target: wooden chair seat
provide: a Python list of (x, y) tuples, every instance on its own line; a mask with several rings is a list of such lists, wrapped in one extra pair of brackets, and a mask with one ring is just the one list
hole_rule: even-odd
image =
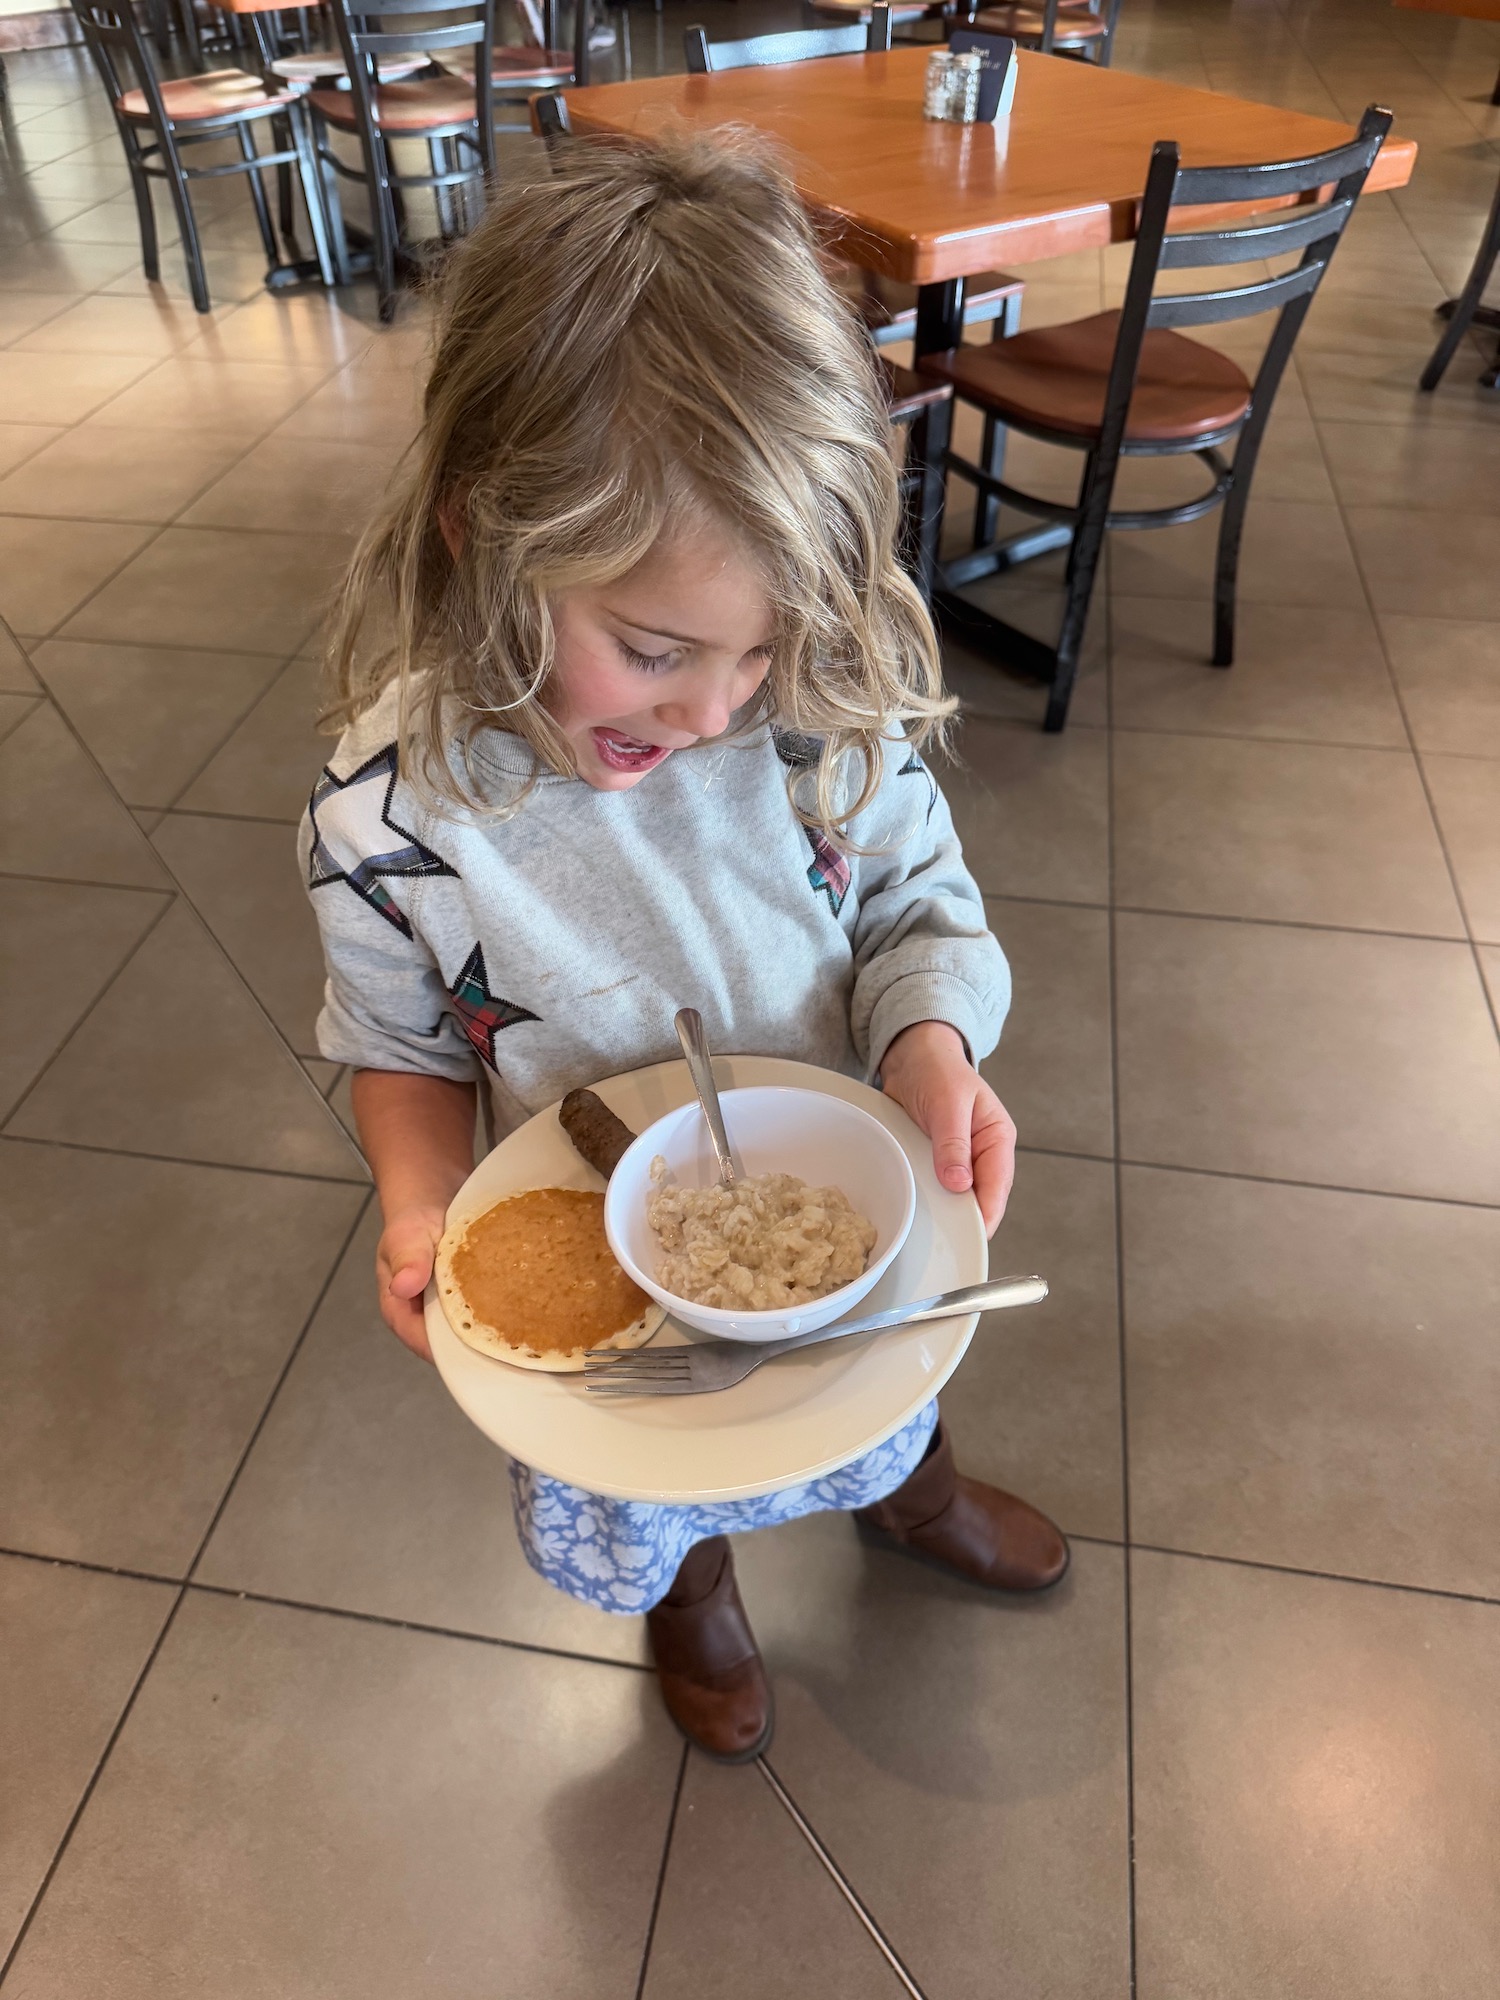
[[(1020, 41), (1039, 40), (1044, 33), (1045, 21), (1042, 10), (1021, 4), (1011, 4), (981, 9), (968, 25), (981, 32), (1003, 35)], [(1072, 45), (1105, 36), (1109, 30), (1105, 17), (1087, 12), (1084, 7), (1070, 5), (1068, 0), (1060, 0), (1060, 8), (1054, 34), (1054, 46)]]
[[(811, 0), (810, 11), (819, 17), (847, 21), (867, 21), (871, 12), (871, 0)], [(907, 25), (942, 12), (942, 0), (891, 0), (890, 17), (894, 24)]]
[[(260, 77), (237, 69), (223, 69), (179, 79), (161, 79), (160, 88), (166, 112), (172, 121), (185, 123), (235, 115), (253, 109), (269, 109), (289, 102), (294, 94), (291, 90), (268, 94)], [(131, 89), (117, 99), (118, 110), (127, 118), (145, 120), (150, 116), (143, 89)]]
[[(495, 90), (512, 91), (525, 87), (545, 88), (572, 82), (574, 74), (574, 59), (568, 51), (516, 45), (497, 47), (492, 50), (492, 82)], [(461, 78), (471, 90), (474, 72), (472, 65), (454, 61), (443, 61), (441, 66), (450, 74)]]
[[(267, 66), (272, 73), (292, 83), (311, 85), (347, 77), (347, 62), (341, 50), (315, 50), (276, 58)], [(381, 59), (381, 74), (386, 81), (396, 81), (408, 77), (429, 66), (430, 58), (421, 52), (406, 57), (385, 57)]]
[[(1120, 320), (1119, 311), (1108, 311), (1078, 321), (1021, 333), (995, 344), (962, 347), (923, 360), (923, 373), (954, 388), (960, 396), (1001, 419), (1083, 440), (1099, 437)], [(1125, 433), (1126, 441), (1185, 442), (1219, 432), (1243, 419), (1250, 407), (1251, 383), (1237, 364), (1219, 351), (1165, 328), (1147, 331)]]
[(909, 422), (924, 410), (947, 399), (953, 393), (946, 382), (934, 380), (880, 356), (880, 366), (886, 378), (889, 413), (893, 423)]
[[(453, 74), (377, 86), (371, 93), (375, 121), (383, 130), (396, 133), (416, 133), (438, 128), (473, 124), (475, 116), (474, 84)], [(329, 124), (346, 131), (358, 130), (357, 112), (350, 91), (336, 89), (316, 89), (309, 94), (309, 102)]]

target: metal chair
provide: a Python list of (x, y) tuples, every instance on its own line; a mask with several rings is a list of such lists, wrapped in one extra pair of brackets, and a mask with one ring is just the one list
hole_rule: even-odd
[[(1123, 308), (987, 346), (957, 348), (923, 359), (922, 373), (1013, 430), (1084, 454), (1078, 499), (1063, 505), (1021, 492), (949, 450), (951, 407), (936, 405), (926, 424), (929, 473), (955, 473), (994, 500), (1051, 523), (939, 566), (940, 504), (924, 513), (923, 575), (945, 617), (1003, 645), (1009, 659), (1051, 682), (1044, 727), (1055, 732), (1064, 726), (1105, 531), (1173, 526), (1223, 506), (1214, 587), (1214, 666), (1232, 664), (1238, 555), (1253, 472), (1276, 392), (1304, 318), (1391, 122), (1391, 112), (1371, 106), (1352, 141), (1317, 156), (1265, 165), (1181, 168), (1176, 144), (1159, 141), (1153, 153)], [(957, 586), (1062, 545), (1068, 548), (1065, 604), (1058, 643), (1051, 648), (956, 597)], [(1196, 454), (1213, 476), (1213, 485), (1187, 503), (1159, 509), (1110, 511), (1120, 457)], [(1253, 384), (1233, 359), (1177, 330), (1219, 324), (1274, 310), (1279, 314)], [(1190, 293), (1156, 293), (1158, 272), (1276, 258), (1300, 250), (1300, 262), (1278, 276)], [(1259, 208), (1276, 207), (1217, 227), (1166, 232), (1174, 207)], [(1219, 449), (1235, 441), (1232, 463)]]
[[(1500, 254), (1500, 184), (1497, 191), (1468, 277), (1460, 295), (1437, 309), (1449, 322), (1421, 376), (1419, 386), (1423, 392), (1435, 391), (1465, 334), (1473, 325), (1500, 332), (1500, 308), (1482, 306), (1481, 301)], [(1500, 388), (1500, 346), (1491, 365), (1477, 380), (1486, 389)]]
[[(444, 240), (458, 231), (461, 214), (454, 197), (485, 185), (495, 174), (492, 64), (471, 54), (468, 76), (442, 73), (395, 83), (381, 80), (381, 57), (406, 56), (421, 50), (435, 60), (457, 50), (493, 51), (495, 0), (401, 0), (397, 17), (409, 25), (388, 33), (365, 0), (334, 0), (333, 14), (348, 73), (348, 89), (314, 88), (305, 99), (313, 116), (317, 156), (325, 171), (339, 279), (346, 281), (351, 274), (336, 177), (363, 179), (368, 189), (372, 221), (372, 247), (381, 321), (394, 318), (404, 216), (403, 190), (432, 189)], [(431, 169), (429, 173), (397, 172), (391, 153), (392, 141), (426, 142)], [(341, 161), (326, 142), (328, 127), (358, 136), (364, 174)], [(431, 26), (412, 25), (417, 16), (441, 17)]]
[(697, 24), (684, 29), (684, 53), (688, 74), (706, 74), (764, 65), (778, 65), (847, 54), (888, 52), (892, 46), (891, 6), (881, 3), (871, 7), (868, 22), (856, 22), (840, 27), (796, 30), (710, 44), (706, 29)]
[[(335, 276), (321, 184), (301, 105), (292, 90), (273, 90), (261, 76), (237, 69), (222, 69), (174, 80), (160, 78), (129, 0), (70, 0), (109, 99), (124, 149), (137, 209), (145, 276), (154, 283), (161, 276), (150, 180), (166, 181), (178, 220), (194, 306), (202, 314), (212, 309), (189, 181), (245, 174), (270, 265), (283, 269), (262, 175), (264, 169), (295, 164), (300, 175), (320, 276), (331, 285)], [(238, 141), (242, 158), (203, 167), (188, 166), (181, 155), (186, 146), (233, 136)], [(257, 153), (252, 127), (271, 119), (288, 134), (289, 144), (267, 153)]]
[(976, 0), (967, 0), (967, 15), (954, 17), (953, 25), (971, 26), (983, 32), (1006, 36), (1026, 48), (1042, 53), (1065, 55), (1104, 67), (1110, 65), (1121, 0), (1033, 0), (1008, 0), (1000, 6), (979, 6)]

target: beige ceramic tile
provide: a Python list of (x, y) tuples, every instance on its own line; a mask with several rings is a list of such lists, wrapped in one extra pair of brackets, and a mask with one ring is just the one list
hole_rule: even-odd
[(0, 854), (5, 868), (20, 874), (158, 888), (169, 886), (164, 870), (126, 811), (51, 705), (43, 703), (0, 744)]
[(506, 1458), (459, 1410), (432, 1368), (414, 1359), (384, 1327), (377, 1310), (373, 1272), (379, 1217), (369, 1214), (333, 1283), (196, 1573), (214, 1584), (631, 1663), (644, 1661), (644, 1621), (584, 1606), (543, 1581), (525, 1563), (514, 1525)]
[(0, 481), (0, 513), (157, 523), (167, 523), (244, 450), (243, 440), (204, 433), (180, 437), (174, 434), (84, 427), (66, 433)]
[(1294, 738), (1396, 747), (1405, 744), (1406, 735), (1374, 621), (1368, 610), (1241, 604), (1238, 615), (1235, 665), (1229, 670), (1212, 669), (1199, 619), (1172, 600), (1120, 596), (1111, 599), (1113, 700), (1116, 726), (1227, 735)]
[(0, 517), (0, 613), (16, 632), (39, 637), (51, 632), (152, 538), (152, 528), (78, 521), (62, 526), (53, 520)]
[(32, 712), (40, 698), (39, 694), (7, 691), (0, 691), (0, 742)]
[(1449, 618), (1421, 619), (1389, 613), (1381, 618), (1381, 627), (1413, 735), (1418, 750), (1500, 758), (1500, 622), (1467, 622)]
[(1415, 761), (1409, 752), (1123, 731), (1113, 745), (1115, 894), (1122, 905), (1461, 938), (1463, 923)]
[[(134, 806), (167, 806), (196, 774), (280, 671), (274, 658), (249, 654), (192, 652), (57, 639), (46, 642), (36, 650), (37, 667), (47, 687), (123, 799)], [(171, 716), (171, 729), (161, 727), (165, 716)]]
[(313, 661), (295, 660), (287, 666), (179, 801), (183, 810), (261, 817), (297, 823), (321, 768), (332, 752), (332, 739), (317, 733), (316, 722), (322, 690), (321, 668)]
[(172, 527), (165, 530), (66, 626), (65, 637), (287, 655), (311, 632), (347, 558), (348, 544), (333, 537)]
[(183, 518), (191, 526), (266, 528), (313, 534), (358, 533), (386, 489), (396, 456), (388, 447), (275, 437), (264, 440), (195, 501)]
[(112, 427), (213, 432), (254, 438), (269, 430), (317, 387), (329, 371), (324, 366), (287, 366), (212, 358), (193, 350), (163, 362), (98, 412), (96, 423)]
[(770, 1761), (925, 1992), (941, 1997), (983, 1993), (997, 2000), (1026, 2000), (1049, 1991), (1077, 2000), (1115, 2000), (1128, 1986), (1123, 1605), (1120, 1553), (1109, 1548), (1077, 1547), (1069, 1578), (1041, 1600), (1024, 1601), (980, 1590), (894, 1555), (862, 1550), (847, 1521), (824, 1514), (737, 1541), (736, 1554), (746, 1601), (774, 1679), (779, 1721)]
[(66, 434), (63, 427), (0, 422), (0, 478), (33, 457), (46, 446)]
[(0, 403), (11, 422), (60, 425), (73, 424), (99, 407), (149, 369), (150, 361), (126, 354), (67, 355), (27, 353), (12, 348), (0, 354)]
[[(203, 234), (203, 256), (212, 309), (231, 308), (262, 295), (266, 270), (266, 255), (257, 238), (255, 249), (232, 243), (221, 249), (216, 245), (207, 207), (194, 192)], [(149, 287), (141, 273), (138, 248), (129, 267), (104, 282), (99, 289), (107, 295), (133, 297), (155, 296), (186, 304), (192, 298), (184, 257), (176, 250), (164, 247), (161, 256), (161, 279)]]
[(1492, 1444), (1500, 1387), (1492, 1330), (1500, 1313), (1500, 1215), (1491, 1210), (1129, 1168), (1124, 1179), (1132, 1533), (1140, 1541), (1305, 1569), (1491, 1596), (1500, 1595), (1500, 1489), (1494, 1480)]
[(0, 1046), (0, 1123), (162, 910), (165, 898), (135, 890), (85, 887), (67, 883), (0, 877), (0, 986), (6, 1030)]
[(759, 1771), (724, 1769), (696, 1756), (688, 1761), (657, 1913), (642, 2000), (777, 2000), (897, 2000), (905, 1990)]
[(287, 826), (240, 819), (200, 817), (179, 812), (169, 815), (154, 836), (158, 852), (291, 1047), (303, 1056), (316, 1054), (315, 1022), (323, 1001), (325, 970), (318, 930), (297, 857), (295, 833)]
[[(1480, 357), (1472, 347), (1460, 351), (1435, 393), (1422, 393), (1417, 384), (1440, 327), (1431, 320), (1431, 337), (1419, 346), (1405, 344), (1365, 352), (1347, 347), (1301, 349), (1295, 362), (1312, 413), (1319, 422), (1381, 423), (1434, 429), (1488, 427), (1500, 421), (1497, 399), (1476, 388)], [(1427, 280), (1427, 298), (1440, 297), (1441, 287), (1430, 271)]]
[(1462, 895), (1471, 935), (1486, 942), (1500, 942), (1500, 763), (1477, 758), (1427, 755), (1422, 764), (1431, 791), (1443, 838)]
[(957, 762), (936, 767), (973, 875), (986, 894), (1036, 897), (1059, 901), (1102, 902), (1107, 894), (1107, 739), (1102, 731), (1076, 726), (1059, 736), (1045, 736), (1038, 728), (968, 717), (956, 740)]
[(1140, 2000), (1314, 2000), (1345, 1993), (1371, 2000), (1406, 2000), (1421, 1992), (1478, 1998), (1494, 1987), (1500, 1952), (1489, 1827), (1500, 1767), (1494, 1719), (1500, 1702), (1500, 1611), (1330, 1581), (1139, 1554), (1132, 1559), (1133, 1595), (1137, 1951)]
[(0, 1948), (8, 1950), (41, 1883), (138, 1674), (171, 1607), (174, 1592), (167, 1586), (7, 1556), (0, 1558), (0, 1619), (7, 1636), (0, 1658), (0, 1784), (8, 1803), (0, 1830)]
[(418, 371), (355, 366), (338, 371), (283, 422), (277, 434), (282, 437), (321, 438), (342, 442), (404, 445), (415, 432), (420, 420)]
[(1071, 1532), (1116, 1539), (1122, 1532), (1120, 1369), (1115, 1248), (1113, 1168), (1105, 1163), (1020, 1151), (1010, 1206), (990, 1249), (990, 1269), (996, 1277), (1037, 1273), (1048, 1279), (1049, 1296), (1040, 1306), (996, 1312), (983, 1319), (959, 1369), (941, 1395), (943, 1413), (964, 1471), (1027, 1497)]
[[(345, 365), (365, 353), (374, 338), (373, 310), (362, 292), (338, 299), (311, 291), (299, 295), (266, 294), (241, 306), (203, 334), (201, 348), (205, 356), (296, 366)], [(367, 309), (368, 319), (356, 316), (359, 307)]]
[[(1242, 603), (1351, 607), (1363, 606), (1364, 594), (1338, 509), (1330, 505), (1252, 498), (1247, 513), (1237, 592)], [(1127, 596), (1207, 599), (1212, 589), (1220, 515), (1213, 513), (1187, 525), (1158, 531), (1114, 534), (1111, 546), (1112, 587)], [(1202, 657), (1207, 660), (1213, 640), (1206, 604), (1202, 613)]]
[(303, 1057), (302, 1066), (325, 1101), (342, 1073), (342, 1066), (316, 1057)]
[(360, 1205), (360, 1190), (5, 1140), (0, 1147), (14, 1311), (0, 1364), (4, 1475), (0, 1480), (0, 1523), (9, 1546), (164, 1574), (180, 1574), (192, 1557)]
[[(498, 1985), (533, 2000), (633, 2000), (681, 1752), (647, 1677), (623, 1670), (363, 1624), (310, 1612), (192, 1594), (176, 1619), (16, 1965), (15, 1978), (38, 2000), (63, 2000), (91, 1982), (86, 1968), (107, 1963), (114, 2000), (211, 1990), (222, 2000), (305, 1990), (312, 1968), (323, 2000), (365, 2000), (377, 1993), (418, 2000), (493, 2000)], [(225, 1772), (236, 1774), (236, 1809), (225, 1811)], [(203, 1893), (182, 1895), (185, 1856)]]
[(988, 919), (1010, 962), (1013, 985), (1012, 1003), (999, 1048), (982, 1064), (982, 1073), (1005, 1102), (1026, 1145), (1047, 1149), (1113, 1156), (1113, 1132), (1108, 915), (1104, 910), (996, 899), (986, 901)]
[(1500, 429), (1476, 426), (1468, 430), (1406, 428), (1386, 423), (1362, 424), (1337, 422), (1323, 424), (1320, 434), (1339, 495), (1347, 505), (1481, 513), (1500, 511)]
[(1500, 572), (1493, 561), (1494, 515), (1440, 513), (1400, 508), (1352, 507), (1347, 510), (1350, 529), (1375, 609), (1432, 618), (1500, 619)]
[(0, 346), (16, 345), (33, 331), (72, 307), (74, 303), (72, 296), (66, 293), (51, 295), (40, 293), (9, 292), (0, 294)]
[(1476, 950), (1489, 995), (1492, 1012), (1500, 1025), (1500, 947), (1480, 946)]
[(57, 1058), (11, 1122), (12, 1131), (35, 1138), (344, 1180), (363, 1178), (362, 1165), (307, 1079), (190, 911), (179, 902), (161, 922), (90, 1015), (86, 1030)]
[(0, 690), (14, 694), (32, 694), (41, 692), (41, 685), (31, 668), (18, 642), (4, 624), (0, 622)]
[(1500, 1203), (1500, 1055), (1470, 950), (1463, 944), (1172, 917), (1122, 915), (1117, 919), (1118, 1047), (1122, 1155), (1131, 1160), (1462, 1201)]
[[(16, 343), (17, 349), (34, 353), (136, 355), (151, 359), (169, 355), (201, 339), (206, 322), (190, 307), (157, 297), (121, 298), (99, 294), (80, 300), (59, 311)], [(133, 225), (133, 204), (126, 220)]]

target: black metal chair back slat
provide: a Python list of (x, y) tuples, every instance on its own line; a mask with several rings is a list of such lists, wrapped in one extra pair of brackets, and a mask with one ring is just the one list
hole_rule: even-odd
[(1088, 6), (1069, 5), (1066, 0), (1001, 0), (987, 7), (982, 0), (965, 0), (967, 12), (954, 15), (955, 24), (1009, 37), (1028, 49), (1109, 67), (1122, 0), (1091, 0)]
[[(152, 283), (160, 279), (158, 241), (150, 180), (166, 181), (178, 222), (194, 305), (201, 314), (212, 309), (208, 283), (189, 182), (245, 174), (272, 276), (285, 275), (262, 175), (267, 168), (296, 168), (302, 184), (319, 273), (328, 285), (335, 280), (327, 213), (308, 123), (296, 98), (259, 75), (234, 69), (162, 82), (130, 0), (71, 0), (71, 6), (107, 95), (123, 147), (136, 204), (145, 277)], [(241, 159), (204, 166), (188, 165), (182, 154), (187, 146), (233, 136), (239, 144)], [(272, 151), (258, 153), (251, 128), (267, 119), (272, 125)], [(283, 189), (282, 226), (294, 259), (297, 251), (290, 233), (290, 189)]]
[(684, 30), (684, 53), (689, 74), (706, 74), (764, 65), (778, 65), (849, 54), (888, 51), (892, 45), (890, 5), (878, 4), (872, 7), (868, 24), (859, 23), (824, 29), (805, 29), (710, 44), (705, 28), (693, 25)]
[[(1371, 106), (1354, 140), (1325, 154), (1291, 162), (1182, 169), (1176, 144), (1160, 141), (1153, 151), (1124, 300), (1119, 312), (1028, 335), (988, 350), (961, 348), (928, 359), (923, 367), (992, 420), (1085, 453), (1078, 498), (1071, 508), (1030, 496), (948, 450), (949, 416), (935, 413), (928, 426), (928, 452), (994, 502), (1062, 525), (976, 548), (938, 572), (936, 527), (930, 522), (923, 564), (941, 607), (959, 623), (983, 623), (1016, 660), (1051, 680), (1046, 728), (1064, 726), (1105, 530), (1176, 525), (1223, 505), (1215, 579), (1213, 664), (1232, 664), (1238, 550), (1254, 467), (1279, 384), (1305, 317), (1391, 122), (1390, 112)], [(958, 586), (1064, 543), (1068, 548), (1065, 606), (1055, 649), (990, 620), (953, 594)], [(1113, 491), (1121, 457), (1177, 455), (1195, 453), (1214, 475), (1211, 489), (1175, 507), (1112, 512)], [(1182, 339), (1179, 329), (1223, 324), (1273, 311), (1278, 316), (1253, 381), (1217, 349)], [(1292, 270), (1199, 292), (1157, 291), (1161, 271), (1248, 263), (1301, 251)], [(1173, 209), (1251, 206), (1312, 196), (1317, 205), (1168, 235)], [(1234, 461), (1226, 464), (1217, 447), (1235, 440)], [(1101, 347), (1113, 331), (1106, 368)]]

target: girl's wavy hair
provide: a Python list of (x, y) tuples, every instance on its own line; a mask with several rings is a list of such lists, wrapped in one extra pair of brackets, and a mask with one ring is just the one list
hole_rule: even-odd
[[(767, 680), (748, 720), (822, 740), (821, 755), (791, 780), (801, 818), (837, 837), (880, 781), (879, 738), (900, 723), (918, 747), (942, 729), (955, 704), (943, 696), (938, 648), (922, 597), (897, 563), (898, 481), (879, 365), (862, 327), (828, 282), (816, 238), (787, 174), (749, 134), (644, 144), (591, 139), (560, 145), (546, 178), (502, 190), (445, 275), (422, 432), (354, 557), (339, 598), (331, 649), (337, 692), (324, 721), (342, 727), (397, 681), (403, 772), (430, 803), (513, 812), (524, 790), (497, 808), (475, 776), (471, 753), (482, 733), (498, 727), (529, 743), (539, 768), (571, 775), (573, 754), (542, 700), (556, 658), (549, 597), (621, 577), (643, 559), (665, 530), (706, 510), (730, 526), (762, 571), (777, 634)], [(361, 665), (358, 642), (369, 606), (389, 602), (394, 633), (379, 657)], [(851, 755), (863, 761), (859, 788), (843, 778)]]

